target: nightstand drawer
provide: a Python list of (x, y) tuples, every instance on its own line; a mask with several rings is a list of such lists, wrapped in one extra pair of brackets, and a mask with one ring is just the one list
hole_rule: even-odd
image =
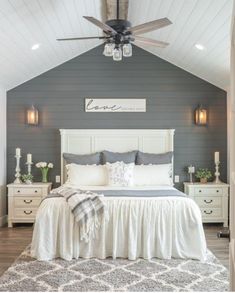
[(214, 187), (216, 188), (211, 187), (209, 188), (205, 188), (195, 187), (194, 190), (195, 195), (222, 195), (223, 193), (223, 189), (218, 187), (219, 188)]
[(222, 197), (218, 196), (213, 196), (209, 197), (211, 196), (205, 197), (199, 196), (195, 196), (194, 198), (197, 204), (201, 207), (221, 207), (222, 205)]
[(222, 209), (220, 208), (200, 208), (202, 215), (202, 216), (204, 219), (213, 218), (218, 218), (222, 217), (223, 213), (222, 215)]
[(37, 209), (38, 208), (32, 208), (28, 207), (30, 208), (15, 208), (14, 211), (14, 217), (18, 219), (34, 219), (36, 217)]
[(14, 195), (42, 195), (42, 190), (41, 188), (31, 187), (23, 187), (21, 188), (14, 188)]
[(32, 207), (36, 207), (36, 208), (40, 205), (41, 199), (42, 201), (41, 197), (28, 196), (24, 196), (24, 197), (19, 196), (14, 198), (14, 206), (15, 208), (20, 207), (26, 207), (24, 208)]

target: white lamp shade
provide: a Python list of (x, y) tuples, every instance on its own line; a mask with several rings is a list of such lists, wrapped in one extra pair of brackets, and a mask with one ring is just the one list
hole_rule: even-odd
[(105, 44), (104, 48), (103, 55), (107, 57), (112, 57), (113, 55), (113, 53), (114, 45), (110, 43), (106, 43), (108, 44)]
[(30, 125), (38, 125), (38, 111), (33, 105), (31, 108), (27, 110), (27, 123)]
[(121, 48), (114, 48), (113, 53), (113, 60), (116, 61), (121, 61), (122, 59), (122, 52)]
[(208, 115), (207, 109), (205, 109), (200, 106), (195, 110), (195, 123), (198, 125), (207, 125)]
[(123, 47), (123, 56), (126, 57), (131, 57), (132, 55), (132, 46), (129, 42), (128, 44), (124, 44)]

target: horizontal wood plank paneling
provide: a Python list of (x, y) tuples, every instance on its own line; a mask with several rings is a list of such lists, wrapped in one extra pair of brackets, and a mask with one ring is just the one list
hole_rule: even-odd
[[(134, 47), (134, 56), (122, 62), (114, 62), (110, 59), (102, 56), (102, 45), (37, 77), (8, 92), (7, 96), (8, 128), (7, 138), (8, 150), (8, 183), (14, 179), (14, 170), (15, 166), (14, 151), (15, 147), (21, 147), (23, 152), (22, 165), (22, 172), (26, 171), (24, 164), (28, 152), (32, 153), (34, 162), (45, 160), (53, 162), (55, 166), (50, 175), (53, 182), (55, 175), (60, 174), (60, 141), (59, 128), (156, 128), (175, 128), (175, 174), (179, 174), (181, 182), (188, 178), (183, 168), (193, 162), (197, 167), (207, 167), (214, 170), (213, 161), (213, 151), (221, 151), (221, 178), (226, 181), (227, 140), (226, 93), (218, 88), (137, 47)], [(104, 98), (147, 98), (147, 113), (84, 113), (84, 101), (85, 97)], [(207, 127), (197, 127), (193, 121), (193, 111), (200, 102), (209, 109), (209, 122)], [(40, 110), (40, 125), (36, 127), (31, 127), (25, 124), (25, 109), (33, 104)], [(39, 181), (40, 173), (33, 167), (34, 178)]]

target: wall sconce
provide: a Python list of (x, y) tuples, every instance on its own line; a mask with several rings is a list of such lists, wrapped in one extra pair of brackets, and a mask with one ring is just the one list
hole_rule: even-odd
[(196, 108), (195, 113), (195, 124), (198, 125), (207, 125), (208, 113), (207, 109), (203, 108), (202, 105), (200, 105)]
[(32, 125), (38, 125), (38, 110), (33, 106), (27, 110), (27, 124)]

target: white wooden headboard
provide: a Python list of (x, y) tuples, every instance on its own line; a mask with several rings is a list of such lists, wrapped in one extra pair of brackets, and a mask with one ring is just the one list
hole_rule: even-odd
[(149, 153), (157, 153), (155, 154), (164, 153), (170, 151), (174, 151), (174, 129), (159, 129), (155, 130), (149, 129), (60, 129), (61, 139), (61, 182), (64, 183), (66, 179), (65, 172), (65, 163), (63, 157), (63, 153), (84, 154), (89, 154), (105, 150), (117, 152), (123, 152), (135, 150), (138, 150)]

